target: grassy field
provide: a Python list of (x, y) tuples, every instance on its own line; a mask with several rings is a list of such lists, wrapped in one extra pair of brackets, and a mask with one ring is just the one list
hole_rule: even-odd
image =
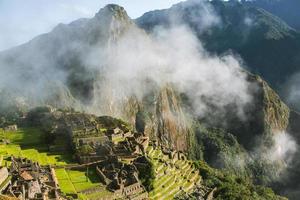
[(86, 171), (71, 170), (61, 169), (56, 169), (56, 174), (61, 188), (65, 193), (69, 193), (72, 194), (80, 192), (84, 190), (92, 188), (100, 185), (99, 183), (98, 176), (94, 173), (96, 173), (95, 170), (89, 170), (89, 174), (90, 175), (86, 176)]
[[(10, 156), (23, 157), (38, 162), (42, 165), (63, 166), (69, 164), (73, 164), (71, 155), (66, 153), (67, 154), (53, 154), (49, 152), (46, 144), (44, 138), (44, 133), (36, 128), (21, 128), (15, 132), (11, 131), (9, 132), (5, 132), (0, 128), (0, 139), (10, 140), (10, 144), (0, 144), (0, 166), (10, 165)], [(99, 180), (94, 169), (90, 169), (87, 176), (86, 171), (68, 170), (63, 168), (59, 169), (56, 169), (56, 175), (58, 180), (62, 191), (66, 194), (78, 194), (78, 198), (83, 200), (88, 199), (92, 199), (100, 195), (106, 195), (110, 193), (103, 188), (103, 192), (100, 192), (87, 196), (83, 194), (79, 194), (81, 191), (95, 187), (100, 186)]]
[[(62, 168), (63, 169), (56, 169), (56, 173), (59, 183), (61, 189), (65, 194), (69, 195), (74, 194), (78, 194), (79, 200), (80, 199), (93, 199), (98, 197), (101, 196), (111, 195), (111, 193), (105, 189), (105, 186), (101, 184), (96, 174), (95, 169), (90, 169), (88, 172), (88, 176), (86, 176), (86, 171), (70, 170)], [(99, 192), (87, 195), (81, 194), (78, 193), (82, 192), (84, 190), (93, 188), (95, 187), (103, 187), (103, 190)]]
[(10, 140), (11, 143), (20, 145), (25, 146), (35, 146), (40, 145), (43, 139), (44, 135), (39, 129), (35, 128), (22, 128), (15, 132), (13, 131), (2, 131), (4, 130), (0, 129), (0, 139), (6, 139)]
[(2, 130), (0, 130), (0, 139), (5, 139), (11, 142), (8, 144), (0, 144), (0, 156), (3, 156), (3, 165), (9, 162), (9, 156), (24, 157), (38, 162), (42, 165), (49, 165), (47, 164), (56, 165), (65, 165), (71, 163), (72, 159), (71, 160), (71, 155), (67, 154), (53, 154), (48, 151), (47, 146), (44, 141), (44, 135), (39, 129), (33, 128), (22, 128), (15, 132), (5, 132)]

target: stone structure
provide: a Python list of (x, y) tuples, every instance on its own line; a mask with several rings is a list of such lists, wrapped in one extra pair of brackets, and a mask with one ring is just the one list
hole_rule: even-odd
[(4, 128), (4, 131), (17, 131), (18, 129), (17, 125), (15, 123), (14, 125), (10, 125)]
[(144, 187), (138, 178), (138, 171), (134, 165), (126, 164), (118, 161), (117, 157), (111, 157), (106, 160), (98, 164), (96, 171), (102, 183), (107, 186), (107, 189), (114, 193), (114, 196), (122, 199), (127, 198), (131, 199), (132, 196), (140, 197), (136, 199), (147, 199), (148, 195)]
[(7, 188), (10, 183), (10, 179), (9, 175), (8, 170), (6, 167), (2, 167), (1, 169), (0, 167), (0, 193)]
[(57, 179), (55, 175), (55, 171), (49, 166), (40, 166), (39, 163), (26, 159), (22, 158), (18, 158), (12, 157), (11, 159), (12, 163), (9, 170), (9, 173), (11, 177), (11, 182), (8, 187), (1, 192), (5, 195), (17, 198), (21, 200), (52, 200), (65, 199), (61, 193), (58, 184)]
[[(117, 127), (115, 128), (108, 129), (105, 135), (96, 137), (91, 135), (91, 136), (80, 137), (76, 137), (73, 139), (75, 150), (77, 154), (78, 159), (81, 164), (85, 164), (91, 162), (100, 161), (105, 159), (105, 156), (112, 155), (118, 156), (121, 159), (127, 160), (131, 160), (135, 159), (138, 155), (144, 154), (149, 142), (149, 138), (144, 136), (142, 133), (134, 133), (134, 134), (130, 131), (124, 132), (121, 128)], [(85, 146), (85, 150), (88, 149), (89, 153), (81, 149)]]

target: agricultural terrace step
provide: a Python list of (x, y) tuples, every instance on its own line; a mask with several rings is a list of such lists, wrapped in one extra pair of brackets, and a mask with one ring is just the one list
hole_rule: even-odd
[[(180, 188), (180, 186), (183, 186), (183, 189), (186, 191), (188, 191), (192, 189), (196, 183), (192, 181), (191, 182), (183, 181), (183, 179), (179, 179), (182, 181), (176, 182), (175, 181), (167, 187), (166, 187), (158, 193), (156, 193), (154, 197), (156, 197), (160, 199), (171, 199), (179, 192)], [(200, 178), (196, 176), (194, 177), (197, 177), (198, 181), (200, 181)]]
[(156, 195), (158, 197), (162, 197), (159, 199), (166, 199), (166, 196), (174, 195), (177, 191), (178, 190), (180, 189), (180, 185), (176, 184), (173, 183), (173, 184), (168, 185), (168, 187), (165, 187), (163, 191)]
[(183, 176), (189, 177), (190, 175), (190, 173), (191, 175), (194, 170), (192, 167), (190, 169), (189, 167), (186, 171), (185, 169)]
[(166, 184), (170, 179), (174, 178), (174, 174), (168, 174), (170, 175), (165, 175), (164, 177), (159, 180), (154, 182), (154, 187), (155, 187), (154, 191), (159, 190), (161, 187), (162, 189), (162, 186)]
[(200, 180), (200, 177), (196, 177), (198, 178), (194, 181), (189, 182), (185, 183), (186, 184), (182, 187), (186, 188), (186, 192), (187, 191), (191, 190), (194, 186), (196, 183), (197, 185)]
[(148, 146), (147, 150), (145, 151), (149, 154), (147, 155), (151, 154), (152, 150), (153, 152), (153, 147), (152, 146)]

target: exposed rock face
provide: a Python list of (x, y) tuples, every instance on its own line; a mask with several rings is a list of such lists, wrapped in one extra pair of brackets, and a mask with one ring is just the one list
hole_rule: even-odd
[(263, 91), (263, 101), (265, 128), (271, 132), (272, 133), (278, 132), (286, 130), (289, 122), (289, 117), (290, 111), (286, 104), (282, 102), (282, 101), (278, 95), (274, 90), (270, 88), (268, 84), (260, 78), (257, 78), (258, 83), (260, 84)]
[(183, 109), (183, 105), (179, 96), (174, 89), (170, 86), (166, 86), (150, 94), (141, 101), (134, 98), (128, 98), (127, 102), (123, 103), (123, 108), (124, 113), (122, 115), (126, 120), (130, 122), (137, 127), (137, 122), (141, 123), (144, 127), (141, 128), (145, 133), (148, 136), (153, 140), (157, 140), (159, 143), (168, 148), (180, 151), (188, 151), (188, 140), (189, 130), (187, 118), (185, 117)]
[(187, 123), (182, 110), (182, 105), (180, 100), (178, 96), (175, 91), (171, 88), (165, 88), (160, 91), (156, 107), (158, 122), (158, 135), (162, 143), (167, 145), (170, 148), (182, 151), (187, 151), (188, 148), (187, 145), (188, 130)]

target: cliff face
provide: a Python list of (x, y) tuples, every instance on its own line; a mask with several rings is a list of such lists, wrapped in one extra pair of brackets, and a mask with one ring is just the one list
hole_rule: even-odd
[(188, 151), (187, 143), (188, 131), (187, 122), (183, 113), (181, 101), (175, 91), (171, 88), (165, 88), (160, 91), (158, 99), (156, 106), (156, 114), (158, 121), (158, 136), (163, 144), (167, 144), (167, 146), (181, 151)]
[(188, 146), (189, 127), (187, 118), (184, 113), (183, 109), (183, 105), (179, 96), (175, 90), (170, 86), (165, 87), (161, 88), (152, 93), (147, 95), (141, 102), (136, 99), (130, 97), (123, 107), (124, 112), (123, 116), (126, 120), (131, 122), (137, 129), (141, 130), (153, 140), (155, 140), (160, 144), (165, 147), (176, 150), (181, 151), (187, 152)]
[(261, 87), (263, 91), (263, 105), (264, 119), (265, 129), (269, 130), (270, 132), (274, 133), (286, 130), (288, 126), (289, 122), (289, 119), (290, 111), (286, 104), (282, 102), (282, 101), (278, 95), (274, 90), (270, 88), (268, 84), (260, 78), (257, 79), (257, 80)]
[[(191, 117), (187, 117), (188, 115), (186, 107), (188, 107), (187, 102), (183, 102), (180, 96), (172, 86), (168, 86), (154, 90), (140, 101), (132, 97), (127, 99), (121, 104), (122, 109), (122, 113), (118, 113), (120, 116), (134, 125), (138, 123), (143, 126), (142, 130), (154, 140), (157, 140), (166, 147), (182, 151), (188, 152), (192, 140), (196, 140), (191, 132), (193, 130)], [(250, 151), (254, 150), (259, 145), (272, 144), (272, 137), (277, 134), (281, 134), (287, 130), (289, 123), (290, 110), (281, 100), (279, 96), (272, 90), (264, 80), (257, 76), (249, 75), (249, 81), (253, 83), (253, 102), (245, 110), (246, 119), (241, 119), (234, 114), (228, 111), (228, 118), (225, 124), (211, 124), (201, 120), (194, 118), (194, 121), (203, 125), (208, 128), (220, 128), (225, 130), (236, 136), (239, 143)]]

